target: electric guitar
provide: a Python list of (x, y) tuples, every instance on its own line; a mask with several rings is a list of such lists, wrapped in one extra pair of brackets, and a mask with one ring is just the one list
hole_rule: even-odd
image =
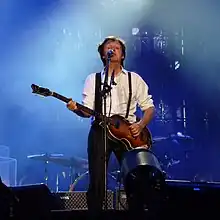
[[(126, 150), (131, 150), (138, 147), (144, 147), (148, 149), (151, 148), (152, 144), (152, 137), (151, 133), (147, 127), (145, 127), (139, 135), (140, 136), (134, 137), (132, 135), (129, 127), (131, 123), (123, 117), (119, 115), (112, 115), (111, 117), (103, 116), (105, 115), (99, 113), (76, 102), (77, 108), (90, 115), (93, 116), (101, 121), (99, 125), (103, 126), (103, 121), (106, 120), (107, 122), (107, 130), (108, 138), (111, 140), (124, 146)], [(45, 97), (51, 96), (56, 98), (66, 103), (68, 103), (71, 99), (63, 96), (55, 92), (50, 91), (48, 88), (44, 88), (33, 84), (31, 86), (32, 90), (32, 94), (33, 93), (44, 96)]]

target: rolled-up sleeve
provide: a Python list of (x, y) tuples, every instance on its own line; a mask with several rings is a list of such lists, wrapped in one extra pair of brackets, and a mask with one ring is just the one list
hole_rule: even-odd
[(91, 74), (88, 76), (87, 77), (85, 81), (84, 87), (82, 95), (83, 96), (82, 99), (82, 104), (87, 107), (94, 110), (95, 96), (95, 74)]
[(154, 107), (153, 98), (152, 100), (152, 95), (149, 94), (149, 88), (145, 81), (139, 76), (137, 79), (137, 83), (136, 84), (137, 88), (137, 92), (136, 94), (138, 95), (136, 95), (138, 106), (142, 109), (140, 110), (144, 111), (151, 107)]

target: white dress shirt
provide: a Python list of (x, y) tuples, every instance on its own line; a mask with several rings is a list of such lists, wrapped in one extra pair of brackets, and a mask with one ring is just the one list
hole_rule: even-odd
[[(117, 85), (112, 85), (111, 95), (109, 94), (107, 95), (106, 104), (107, 102), (106, 110), (107, 116), (111, 116), (115, 114), (121, 115), (121, 116), (125, 117), (129, 98), (129, 89), (128, 74), (128, 70), (122, 69), (121, 73), (115, 76), (114, 81)], [(131, 77), (132, 93), (130, 106), (128, 118), (127, 117), (128, 121), (132, 123), (136, 121), (136, 117), (135, 114), (137, 105), (141, 108), (142, 112), (150, 107), (154, 107), (152, 96), (148, 92), (149, 88), (141, 76), (134, 72), (131, 72)], [(82, 104), (85, 106), (94, 110), (95, 106), (95, 73), (91, 73), (86, 79), (83, 91), (83, 97)], [(101, 73), (102, 83), (104, 82), (105, 75), (103, 70)], [(110, 83), (111, 77), (108, 77), (108, 84)], [(103, 112), (104, 114), (104, 109)]]

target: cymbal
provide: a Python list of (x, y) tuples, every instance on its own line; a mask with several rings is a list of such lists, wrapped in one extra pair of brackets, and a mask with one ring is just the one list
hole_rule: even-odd
[(83, 158), (75, 157), (67, 158), (63, 157), (63, 158), (52, 157), (51, 156), (50, 161), (55, 163), (58, 164), (68, 167), (80, 168), (84, 169), (88, 169), (88, 160), (87, 160)]
[(171, 134), (170, 137), (171, 139), (184, 140), (193, 140), (193, 138), (191, 136), (183, 134), (182, 132), (178, 132), (175, 134)]
[(65, 156), (62, 154), (50, 154), (44, 153), (46, 154), (39, 154), (31, 155), (27, 156), (28, 159), (41, 160), (45, 162), (49, 161), (51, 157), (57, 157), (57, 158)]
[(120, 170), (116, 170), (114, 172), (113, 170), (110, 174), (114, 175), (118, 175), (122, 172)]
[(170, 139), (168, 138), (170, 137), (157, 136), (155, 137), (153, 137), (153, 142), (158, 142), (162, 141)]
[(63, 156), (65, 155), (61, 154), (41, 154), (37, 155), (30, 155), (26, 157), (30, 159), (38, 160), (46, 162), (51, 162), (64, 166), (74, 168), (88, 169), (88, 160), (87, 160), (83, 158), (76, 157), (72, 157), (68, 158)]
[(184, 140), (193, 140), (193, 138), (192, 137), (188, 135), (184, 135), (183, 133), (179, 132), (171, 134), (170, 135), (166, 137), (160, 136), (153, 137), (153, 143), (157, 143), (162, 141), (171, 140), (171, 141), (175, 140), (179, 141)]

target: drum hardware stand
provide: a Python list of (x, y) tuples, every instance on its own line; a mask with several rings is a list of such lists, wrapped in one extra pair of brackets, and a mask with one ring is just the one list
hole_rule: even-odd
[(47, 166), (49, 162), (50, 161), (45, 161), (45, 170), (44, 168), (45, 175), (44, 180), (45, 178), (45, 185), (48, 186), (48, 171)]
[(69, 175), (70, 179), (70, 186), (73, 182), (73, 177), (74, 173), (73, 175), (74, 170), (72, 166), (70, 166), (70, 171)]
[(56, 193), (60, 192), (59, 191), (59, 174), (57, 172), (56, 179)]
[(70, 179), (70, 188), (71, 188), (75, 180), (79, 177), (79, 173), (77, 171), (75, 167), (75, 170), (73, 166), (70, 166), (70, 171), (69, 175)]
[(205, 118), (204, 119), (206, 131), (208, 134), (209, 128), (209, 117), (208, 112), (205, 112)]
[[(108, 122), (107, 121), (107, 114), (106, 110), (107, 102), (106, 104), (107, 94), (109, 94), (112, 88), (111, 86), (113, 77), (112, 78), (110, 82), (110, 85), (108, 85), (108, 79), (109, 65), (111, 61), (111, 58), (113, 54), (112, 50), (109, 50), (109, 52), (107, 52), (107, 62), (104, 70), (105, 72), (105, 76), (102, 90), (101, 91), (101, 95), (102, 99), (104, 102), (104, 118), (103, 122), (104, 130), (104, 189), (105, 187), (104, 200), (105, 208), (103, 209), (107, 210), (107, 160), (106, 155), (108, 142), (107, 131)], [(112, 76), (114, 76), (114, 72), (113, 70)]]
[(61, 174), (59, 174), (59, 171), (56, 176), (56, 193), (59, 192), (59, 188), (60, 184), (59, 186), (60, 181), (60, 177), (63, 176), (65, 179), (65, 172), (61, 172)]
[(183, 110), (182, 108), (183, 112), (183, 125), (185, 131), (187, 127), (186, 118), (186, 102), (187, 101), (183, 100)]
[(165, 124), (170, 121), (166, 119), (166, 116), (167, 112), (166, 114), (165, 104), (161, 98), (159, 106), (160, 112), (160, 122), (163, 122), (161, 123)]
[(164, 104), (162, 100), (160, 100), (159, 109), (160, 107), (161, 113), (160, 111), (161, 115), (161, 119), (163, 123), (165, 120), (165, 111)]

